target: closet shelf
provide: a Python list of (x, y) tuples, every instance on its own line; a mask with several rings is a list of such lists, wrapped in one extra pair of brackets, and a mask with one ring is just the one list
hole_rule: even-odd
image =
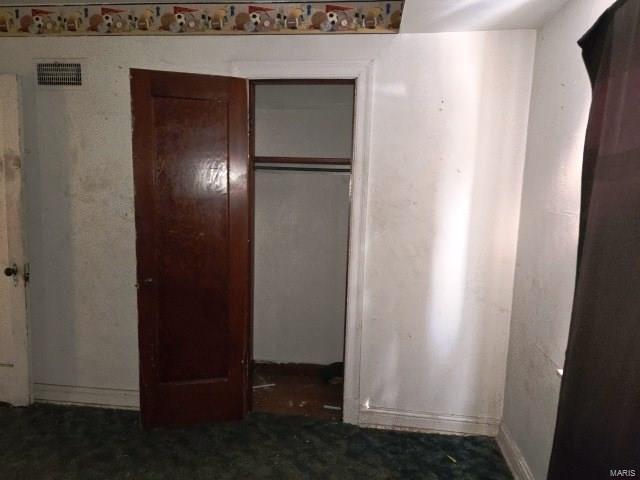
[(254, 156), (254, 164), (299, 164), (322, 165), (351, 165), (351, 158), (322, 158), (300, 157), (280, 157)]

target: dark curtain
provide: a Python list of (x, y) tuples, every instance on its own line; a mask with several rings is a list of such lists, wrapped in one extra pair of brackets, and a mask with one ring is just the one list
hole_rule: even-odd
[(610, 478), (612, 471), (635, 470), (635, 476), (640, 477), (640, 0), (621, 0), (614, 4), (579, 42), (592, 85), (593, 94), (584, 154), (578, 267), (573, 311), (561, 389), (555, 436), (548, 477), (553, 480)]

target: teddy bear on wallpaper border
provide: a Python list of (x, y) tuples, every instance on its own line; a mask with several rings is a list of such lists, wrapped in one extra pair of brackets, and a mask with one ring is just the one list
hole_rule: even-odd
[(214, 11), (213, 14), (210, 14), (206, 11), (201, 14), (202, 24), (204, 29), (217, 30), (222, 30), (228, 22), (228, 14), (226, 8), (219, 8)]
[(63, 18), (63, 25), (65, 30), (71, 32), (77, 32), (81, 31), (84, 22), (82, 13), (79, 11), (73, 11), (66, 14)]
[(153, 28), (155, 21), (155, 17), (153, 11), (149, 9), (144, 9), (138, 16), (132, 15), (131, 21), (134, 28), (143, 31), (149, 31)]
[(133, 18), (131, 14), (125, 10), (106, 7), (102, 7), (100, 13), (93, 14), (89, 19), (89, 30), (104, 34), (109, 33), (123, 33), (131, 31), (133, 26)]
[(0, 32), (9, 32), (14, 28), (15, 24), (14, 16), (10, 11), (0, 10)]
[(20, 31), (27, 32), (32, 34), (57, 33), (61, 31), (62, 17), (55, 12), (46, 11), (33, 8), (32, 15), (25, 15), (20, 18)]
[(295, 30), (302, 28), (304, 20), (304, 11), (300, 8), (293, 8), (288, 14), (284, 16), (283, 21), (285, 28)]
[(326, 32), (341, 32), (357, 29), (357, 22), (354, 20), (360, 15), (356, 9), (352, 17), (351, 12), (354, 8), (349, 6), (331, 5), (325, 5), (325, 11), (321, 10), (315, 11), (311, 17), (311, 22), (312, 28)]

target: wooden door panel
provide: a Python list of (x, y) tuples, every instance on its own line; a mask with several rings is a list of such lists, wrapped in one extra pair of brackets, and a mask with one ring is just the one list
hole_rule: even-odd
[(238, 79), (198, 75), (132, 70), (132, 94), (134, 121), (134, 170), (136, 197), (141, 398), (142, 419), (146, 425), (185, 424), (221, 419), (241, 419), (247, 408), (247, 344), (249, 288), (249, 218), (247, 182), (248, 173), (246, 81)]
[(156, 157), (155, 179), (158, 210), (157, 249), (160, 319), (159, 334), (160, 377), (163, 382), (225, 377), (228, 367), (228, 257), (227, 104), (222, 102), (168, 98), (153, 98)]

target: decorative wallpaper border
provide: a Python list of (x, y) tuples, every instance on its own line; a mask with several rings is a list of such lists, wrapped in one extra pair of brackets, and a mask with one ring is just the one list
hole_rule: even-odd
[(238, 4), (201, 3), (179, 4), (142, 4), (50, 6), (0, 6), (0, 36), (150, 35), (229, 34), (258, 34), (361, 33), (398, 33), (402, 16), (403, 0), (331, 3), (327, 2)]

